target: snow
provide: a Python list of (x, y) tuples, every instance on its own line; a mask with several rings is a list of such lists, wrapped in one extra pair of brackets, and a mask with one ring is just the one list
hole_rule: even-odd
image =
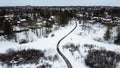
[(26, 21), (26, 19), (22, 19), (19, 21)]
[[(50, 34), (49, 34), (48, 38), (43, 37), (39, 38), (37, 38), (35, 34), (32, 33), (34, 32), (28, 31), (28, 39), (29, 39), (33, 38), (31, 39), (35, 41), (24, 44), (21, 44), (9, 41), (0, 41), (0, 45), (1, 49), (0, 48), (0, 53), (5, 53), (6, 51), (7, 50), (11, 48), (12, 49), (16, 50), (29, 49), (39, 49), (45, 51), (43, 50), (48, 50), (46, 51), (47, 53), (45, 54), (52, 55), (57, 54), (56, 47), (58, 46), (56, 46), (58, 41), (66, 34), (71, 31), (71, 30), (74, 26), (74, 24), (72, 25), (67, 25), (69, 26), (59, 28), (59, 30), (55, 31), (54, 31)], [(54, 63), (52, 63), (53, 67), (51, 68), (61, 68), (61, 66), (65, 68), (67, 68), (64, 61), (63, 60), (61, 56), (60, 59), (60, 60)], [(27, 37), (23, 34), (25, 33), (24, 32), (16, 34), (17, 38), (17, 41), (21, 41), (19, 40), (24, 39)], [(13, 68), (20, 67), (29, 68), (27, 67), (33, 68), (38, 67), (36, 65), (26, 64), (28, 65), (13, 66)], [(16, 27), (16, 30), (20, 30), (19, 27)], [(52, 34), (56, 35), (53, 37), (51, 37)], [(48, 61), (49, 63), (51, 62), (49, 61)], [(4, 67), (6, 67), (5, 65)], [(1, 66), (0, 68), (2, 68)]]
[[(99, 24), (95, 24), (89, 25), (91, 24), (86, 24), (84, 25), (89, 26), (92, 28), (90, 29), (83, 30), (81, 26), (83, 25), (78, 23), (80, 25), (78, 25), (76, 30), (62, 41), (60, 45), (61, 45), (60, 49), (62, 50), (60, 51), (64, 51), (62, 53), (69, 59), (73, 67), (74, 68), (80, 68), (82, 65), (82, 68), (89, 68), (85, 65), (84, 60), (86, 56), (87, 54), (86, 52), (85, 54), (86, 48), (82, 45), (87, 44), (92, 44), (98, 47), (94, 48), (97, 49), (101, 50), (100, 49), (100, 48), (105, 49), (109, 51), (113, 51), (118, 52), (120, 53), (119, 51), (120, 47), (119, 46), (112, 43), (110, 43), (104, 40), (103, 38), (104, 34), (106, 31), (106, 27), (98, 23)], [(67, 43), (72, 43), (76, 45), (80, 45), (80, 49), (79, 47), (81, 53), (79, 55), (79, 52), (75, 52), (74, 56), (73, 54), (72, 56), (69, 50), (62, 49), (64, 48), (62, 47), (66, 44), (69, 44)], [(115, 31), (117, 29), (113, 28), (112, 32), (114, 32), (114, 34), (111, 35), (116, 35), (115, 34), (114, 30)], [(95, 37), (96, 39), (101, 38), (101, 41), (97, 41), (96, 42)], [(113, 40), (112, 38), (110, 41)], [(83, 56), (84, 58), (80, 57)], [(111, 36), (113, 37), (115, 36)]]
[[(88, 23), (84, 24), (82, 21), (80, 24), (78, 20), (77, 23), (78, 24), (76, 29), (60, 43), (60, 52), (61, 50), (63, 54), (67, 57), (71, 64), (72, 64), (73, 68), (90, 68), (85, 65), (84, 60), (86, 57), (86, 55), (89, 54), (84, 51), (89, 50), (83, 46), (85, 45), (83, 44), (93, 44), (95, 47), (95, 49), (99, 49), (101, 48), (112, 51), (119, 52), (120, 54), (120, 46), (116, 45), (113, 43), (108, 43), (114, 40), (114, 36), (116, 36), (116, 29), (115, 27), (110, 31), (114, 33), (111, 34), (112, 37), (113, 38), (108, 41), (105, 41), (103, 37), (105, 32), (106, 32), (107, 28), (107, 27), (99, 23), (94, 24), (90, 24)], [(57, 30), (52, 32), (52, 33), (49, 34), (48, 38), (43, 37), (39, 38), (36, 37), (34, 33), (28, 33), (29, 35), (29, 39), (33, 38), (35, 41), (24, 44), (19, 44), (14, 42), (8, 41), (0, 41), (0, 51), (1, 53), (5, 53), (8, 49), (12, 48), (16, 50), (23, 49), (35, 49), (46, 50), (46, 56), (52, 55), (53, 56), (54, 54), (58, 54), (56, 50), (56, 46), (59, 40), (63, 37), (73, 29), (75, 25), (75, 21), (68, 22), (71, 23), (65, 27), (61, 27)], [(67, 68), (65, 63), (61, 56), (59, 54), (60, 60), (54, 63), (49, 61), (45, 61), (48, 62), (54, 66), (51, 68)], [(80, 46), (79, 49), (81, 51), (75, 51), (73, 55), (71, 53), (68, 49), (63, 49), (63, 46), (67, 44), (70, 44), (71, 43), (75, 44), (75, 46), (79, 45)], [(33, 65), (28, 64), (26, 65), (20, 65), (20, 66), (21, 67), (28, 68), (28, 67), (33, 68), (37, 67), (37, 66), (33, 64)], [(19, 38), (18, 36), (19, 40), (20, 38), (24, 38), (23, 34), (20, 34), (20, 37), (18, 34)], [(117, 67), (118, 68), (120, 67), (120, 64), (118, 64)], [(14, 66), (14, 68), (18, 67), (20, 67), (19, 66)], [(53, 34), (56, 36), (51, 36)], [(2, 68), (1, 66), (0, 68)], [(84, 28), (85, 27), (87, 28)]]
[[(29, 43), (25, 44), (22, 44), (22, 46), (29, 47), (30, 48), (43, 49), (53, 48), (56, 49), (56, 45), (59, 40), (66, 34), (71, 30), (71, 28), (75, 27), (73, 26), (75, 25), (61, 28), (58, 30), (54, 32), (55, 31), (51, 32), (53, 33), (49, 34), (48, 38), (41, 37), (43, 38), (38, 39), (34, 42)], [(51, 34), (53, 34), (56, 36), (52, 37), (51, 37)], [(31, 34), (31, 36), (32, 36), (32, 35)], [(34, 46), (33, 47), (33, 45), (34, 45)]]

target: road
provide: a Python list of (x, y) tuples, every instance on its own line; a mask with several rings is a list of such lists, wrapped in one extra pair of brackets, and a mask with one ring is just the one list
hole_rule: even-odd
[(62, 40), (63, 40), (76, 29), (77, 25), (77, 22), (75, 22), (75, 27), (67, 34), (58, 41), (57, 46), (57, 50), (59, 54), (60, 56), (61, 54), (61, 56), (64, 60), (68, 68), (73, 68), (70, 62), (69, 61), (63, 54), (60, 50), (59, 47), (61, 45), (59, 45)]

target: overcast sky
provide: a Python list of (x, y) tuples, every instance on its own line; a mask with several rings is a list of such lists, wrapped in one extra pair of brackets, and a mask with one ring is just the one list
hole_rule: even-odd
[(119, 6), (120, 8), (120, 0), (0, 0), (0, 6), (23, 6), (27, 5), (36, 6)]

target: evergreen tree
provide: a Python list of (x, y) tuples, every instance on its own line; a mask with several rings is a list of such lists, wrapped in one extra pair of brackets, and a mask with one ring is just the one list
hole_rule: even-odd
[(110, 27), (108, 25), (107, 30), (104, 36), (104, 39), (108, 41), (109, 40), (111, 36), (110, 35)]
[(8, 36), (7, 37), (8, 40), (12, 38), (13, 36), (13, 29), (11, 23), (7, 20), (5, 20), (4, 23), (5, 27), (4, 30), (4, 34)]
[(6, 12), (4, 8), (2, 8), (0, 12), (0, 30), (4, 30), (5, 27), (3, 26), (5, 26), (3, 21), (5, 20), (4, 14), (5, 16)]
[(120, 44), (120, 26), (119, 25), (117, 29), (117, 33), (118, 33), (116, 38), (114, 42), (116, 44)]
[(64, 26), (64, 25), (68, 23), (69, 19), (68, 12), (67, 11), (63, 11), (62, 13), (61, 11), (60, 18), (60, 25)]

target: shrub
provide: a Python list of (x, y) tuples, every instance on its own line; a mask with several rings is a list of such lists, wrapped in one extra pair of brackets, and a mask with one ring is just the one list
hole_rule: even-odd
[(56, 35), (52, 34), (51, 37), (54, 37)]
[(84, 47), (86, 47), (90, 49), (94, 48), (96, 46), (92, 44), (84, 44)]
[(120, 55), (115, 53), (115, 52), (103, 50), (93, 50), (89, 51), (89, 55), (88, 53), (86, 60), (85, 58), (85, 64), (91, 68), (115, 68), (116, 67), (116, 63), (120, 61)]
[(40, 50), (36, 50), (32, 49), (17, 51), (13, 50), (10, 49), (10, 51), (4, 54), (0, 54), (0, 60), (1, 62), (6, 64), (9, 65), (18, 64), (16, 65), (23, 64), (27, 64), (32, 63), (30, 64), (36, 63), (37, 64), (38, 63), (40, 58), (43, 57), (44, 57), (44, 53)]
[(53, 66), (50, 64), (46, 63), (44, 64), (37, 67), (38, 68), (51, 68)]
[(64, 48), (69, 50), (72, 54), (73, 56), (74, 54), (74, 52), (77, 51), (80, 53), (79, 49), (80, 45), (75, 46), (73, 43), (69, 43), (71, 44), (67, 44), (62, 47), (64, 50)]
[(20, 40), (19, 44), (24, 44), (29, 42), (25, 39), (21, 39), (23, 40)]

